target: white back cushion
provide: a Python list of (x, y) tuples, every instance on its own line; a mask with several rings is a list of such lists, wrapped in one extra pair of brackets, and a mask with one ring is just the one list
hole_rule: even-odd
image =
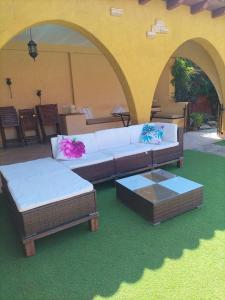
[(58, 137), (54, 137), (52, 138), (51, 139), (51, 146), (52, 150), (53, 158), (56, 158), (57, 154), (57, 145)]
[[(67, 137), (71, 139), (75, 138), (75, 139), (84, 143), (85, 147), (85, 153), (90, 153), (97, 152), (98, 150), (98, 145), (94, 133), (87, 133), (89, 134), (73, 135), (65, 136), (63, 137)], [(51, 138), (51, 143), (52, 147), (53, 157), (56, 158), (57, 156), (58, 138), (59, 137), (53, 137), (55, 138)]]
[(164, 126), (164, 132), (163, 141), (172, 142), (177, 142), (177, 124), (169, 123), (158, 123), (157, 121), (156, 125), (163, 126)]
[(85, 147), (86, 154), (96, 152), (98, 151), (98, 144), (96, 140), (95, 134), (93, 133), (89, 133), (87, 134), (83, 134), (71, 136), (69, 137), (74, 137), (78, 140), (84, 143)]
[(116, 147), (128, 145), (130, 144), (130, 140), (129, 127), (124, 127), (120, 128), (108, 129), (95, 132), (95, 136), (98, 144), (99, 149), (102, 150), (114, 147)]

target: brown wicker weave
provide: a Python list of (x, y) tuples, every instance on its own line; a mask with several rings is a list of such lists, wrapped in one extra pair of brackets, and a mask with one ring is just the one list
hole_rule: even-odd
[(95, 189), (91, 192), (83, 194), (73, 197), (45, 205), (23, 212), (19, 212), (9, 191), (6, 179), (2, 175), (3, 190), (8, 197), (8, 203), (13, 215), (14, 221), (21, 235), (23, 243), (25, 247), (25, 252), (27, 256), (35, 255), (35, 246), (34, 242), (35, 240), (43, 237), (71, 227), (84, 222), (88, 221), (92, 231), (96, 231), (98, 228), (98, 213), (96, 207), (96, 196)]
[[(116, 188), (117, 198), (122, 202), (128, 207), (135, 211), (154, 224), (157, 224), (168, 219), (185, 212), (195, 208), (201, 206), (203, 199), (203, 188), (201, 187), (188, 192), (179, 194), (169, 189), (164, 187), (157, 184), (157, 180), (155, 180), (156, 184), (155, 184), (138, 189), (134, 190), (129, 189), (121, 183), (116, 182)], [(142, 175), (147, 178), (154, 179), (145, 174)], [(147, 173), (148, 175), (155, 171)]]
[(87, 166), (81, 168), (73, 169), (74, 172), (78, 174), (82, 177), (94, 183), (101, 182), (111, 179), (130, 174), (144, 171), (149, 169), (156, 168), (162, 165), (173, 163), (177, 163), (177, 166), (180, 167), (183, 165), (183, 128), (178, 128), (178, 140), (179, 144), (178, 146), (160, 150), (144, 152), (139, 154), (132, 155), (119, 158), (112, 161), (93, 165)]
[(179, 145), (177, 146), (161, 150), (156, 150), (152, 151), (152, 159), (153, 167), (155, 168), (160, 166), (166, 164), (173, 162), (177, 162), (177, 166), (180, 167), (183, 165), (183, 128), (179, 127), (178, 130), (178, 139)]
[(147, 151), (149, 152), (145, 152), (133, 155), (123, 157), (115, 159), (115, 163), (116, 175), (119, 176), (125, 174), (129, 173), (127, 172), (136, 171), (145, 168), (152, 168), (152, 151)]
[(73, 170), (75, 173), (89, 181), (93, 182), (94, 183), (100, 182), (114, 178), (115, 174), (115, 165), (113, 160), (109, 161), (108, 161), (93, 165), (82, 167), (74, 169)]

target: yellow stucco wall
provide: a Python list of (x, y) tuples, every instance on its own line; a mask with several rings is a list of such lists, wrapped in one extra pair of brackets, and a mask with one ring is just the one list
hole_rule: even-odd
[[(43, 22), (52, 22), (61, 23), (81, 31), (99, 47), (113, 66), (123, 86), (133, 118), (137, 121), (142, 122), (148, 120), (151, 104), (157, 83), (161, 73), (169, 58), (179, 46), (188, 40), (193, 40), (206, 50), (213, 61), (217, 70), (221, 89), (221, 101), (225, 102), (225, 16), (213, 20), (207, 10), (195, 15), (190, 15), (189, 7), (183, 6), (171, 11), (166, 10), (165, 2), (160, 0), (152, 0), (145, 6), (138, 5), (138, 0), (69, 0), (65, 1), (53, 0), (22, 0), (18, 1), (10, 0), (0, 0), (0, 47), (4, 46), (11, 38), (24, 29), (32, 25)], [(163, 19), (169, 28), (169, 33), (165, 35), (159, 35), (154, 39), (147, 39), (145, 34), (156, 19)], [(122, 17), (110, 17), (110, 7), (119, 7), (125, 9)]]
[[(26, 43), (16, 42), (18, 43), (8, 43), (0, 52), (0, 96), (1, 106), (14, 105), (17, 109), (32, 108), (39, 103), (39, 99), (36, 94), (37, 89), (42, 89), (42, 104), (53, 103), (57, 103), (60, 111), (62, 112), (63, 106), (75, 103), (77, 108), (88, 106), (91, 108), (94, 117), (101, 117), (110, 115), (114, 106), (119, 105), (127, 106), (127, 102), (120, 83), (113, 69), (103, 54), (95, 48), (67, 45), (58, 45), (38, 44), (39, 55), (34, 62), (27, 53), (27, 47)], [(5, 80), (8, 77), (12, 79), (12, 90), (13, 96), (11, 100), (8, 87)]]

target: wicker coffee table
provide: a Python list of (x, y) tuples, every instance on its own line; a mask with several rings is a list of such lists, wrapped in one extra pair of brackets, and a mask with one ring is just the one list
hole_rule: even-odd
[(197, 183), (163, 170), (159, 169), (153, 171), (141, 174), (142, 175), (136, 175), (121, 179), (116, 181), (116, 186), (117, 198), (127, 206), (143, 216), (155, 225), (168, 219), (197, 207), (201, 206), (203, 199), (203, 186)]

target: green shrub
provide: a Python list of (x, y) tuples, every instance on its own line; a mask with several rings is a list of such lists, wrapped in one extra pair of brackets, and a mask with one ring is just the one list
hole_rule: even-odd
[(191, 113), (190, 116), (190, 123), (192, 124), (190, 124), (193, 129), (199, 129), (200, 127), (204, 122), (204, 117), (205, 117), (204, 113), (194, 112), (195, 113)]

